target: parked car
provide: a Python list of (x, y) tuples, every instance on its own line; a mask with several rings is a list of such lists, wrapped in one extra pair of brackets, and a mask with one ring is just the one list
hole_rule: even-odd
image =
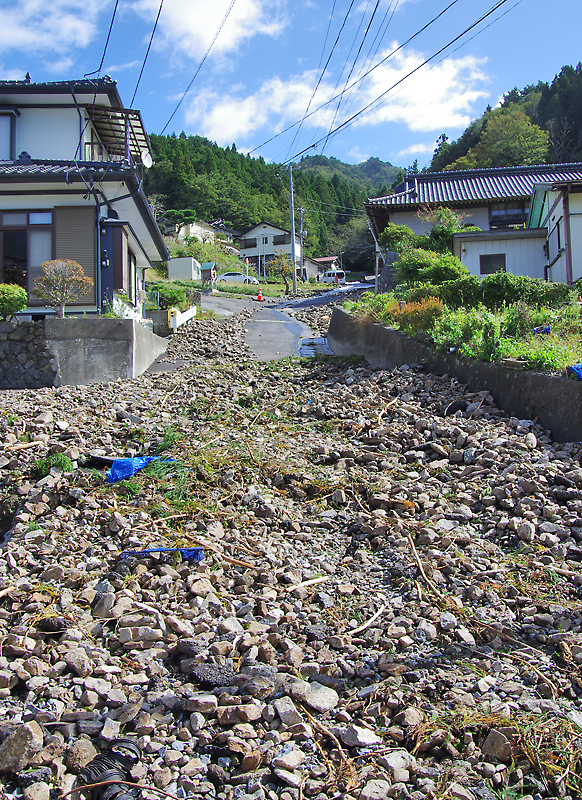
[(346, 284), (346, 274), (344, 270), (338, 269), (333, 269), (325, 272), (321, 277), (320, 282), (324, 283), (339, 284)]
[(255, 277), (251, 276), (246, 276), (245, 274), (238, 272), (227, 272), (218, 276), (217, 281), (220, 282), (236, 282), (250, 284), (258, 284), (259, 282)]

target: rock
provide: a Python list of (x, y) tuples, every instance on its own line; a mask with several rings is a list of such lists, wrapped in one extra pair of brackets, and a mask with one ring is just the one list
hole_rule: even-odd
[(273, 705), (281, 721), (284, 725), (291, 726), (303, 722), (303, 719), (297, 710), (292, 700), (286, 696), (275, 700)]
[(41, 728), (34, 720), (20, 725), (8, 735), (0, 745), (0, 773), (16, 773), (28, 766), (34, 755), (42, 749), (43, 741), (43, 734)]
[(80, 677), (88, 677), (93, 673), (94, 664), (83, 649), (78, 648), (69, 651), (64, 655), (64, 660), (70, 670)]
[(354, 724), (346, 726), (336, 726), (333, 731), (347, 747), (365, 747), (381, 743), (382, 739), (367, 728), (364, 728)]
[(390, 796), (388, 793), (392, 785), (387, 781), (378, 779), (374, 779), (367, 782), (361, 790), (359, 794), (359, 800), (384, 800)]
[(425, 719), (424, 713), (418, 708), (411, 706), (398, 713), (394, 718), (395, 723), (408, 728), (414, 728), (424, 723)]
[(72, 743), (67, 752), (65, 760), (68, 771), (76, 775), (80, 773), (87, 764), (97, 755), (97, 751), (89, 739), (78, 739)]
[(280, 754), (271, 761), (271, 765), (275, 768), (287, 770), (296, 770), (304, 761), (307, 755), (300, 750), (295, 748), (288, 752)]
[(49, 800), (50, 796), (50, 788), (48, 784), (44, 782), (36, 782), (23, 789), (23, 794), (24, 800)]
[(496, 729), (492, 729), (486, 739), (483, 745), (482, 750), (485, 755), (499, 761), (506, 763), (510, 761), (512, 757), (512, 748), (510, 742), (504, 734)]

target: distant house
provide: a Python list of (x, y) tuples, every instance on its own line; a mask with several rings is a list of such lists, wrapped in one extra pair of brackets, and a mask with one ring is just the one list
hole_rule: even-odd
[(38, 83), (29, 81), (0, 81), (0, 281), (18, 283), (29, 293), (29, 305), (23, 314), (33, 317), (49, 313), (31, 294), (34, 278), (39, 275), (41, 263), (54, 258), (72, 259), (80, 263), (86, 274), (94, 280), (94, 288), (73, 305), (76, 312), (97, 313), (113, 304), (113, 293), (116, 289), (139, 314), (144, 271), (154, 262), (166, 260), (169, 254), (142, 188), (144, 166), (151, 164), (152, 150), (139, 111), (124, 108), (114, 81), (104, 78)]
[(395, 190), (394, 195), (370, 199), (365, 206), (368, 218), (375, 235), (379, 236), (388, 223), (405, 224), (419, 234), (430, 232), (430, 223), (422, 219), (418, 212), (441, 205), (453, 209), (464, 215), (466, 224), (480, 227), (481, 232), (464, 232), (454, 235), (453, 250), (474, 275), (483, 276), (498, 271), (507, 271), (514, 274), (568, 281), (565, 250), (562, 265), (548, 272), (548, 215), (538, 214), (533, 217), (530, 210), (540, 187), (568, 186), (582, 181), (582, 163), (570, 163), (441, 172), (410, 175)]
[(531, 202), (527, 228), (544, 227), (547, 231), (545, 250), (547, 261), (547, 277), (551, 280), (571, 284), (582, 277), (582, 181), (560, 179), (542, 183), (535, 186)]
[(321, 257), (311, 259), (318, 265), (320, 274), (328, 270), (340, 268), (340, 261), (339, 257), (335, 256), (328, 256), (326, 257)]
[(240, 232), (227, 227), (221, 219), (211, 223), (207, 223), (201, 220), (196, 220), (195, 222), (189, 223), (179, 226), (175, 236), (182, 239), (188, 236), (195, 236), (199, 241), (206, 242), (212, 242), (221, 241), (232, 255), (239, 256), (239, 249), (235, 245), (233, 239), (240, 237)]
[[(244, 259), (248, 258), (250, 263), (257, 269), (259, 275), (266, 264), (282, 251), (285, 256), (291, 257), (292, 248), (290, 232), (264, 220), (257, 225), (242, 234), (240, 241), (240, 257)], [(301, 247), (300, 238), (296, 233), (295, 240), (295, 260), (298, 268), (301, 263)]]

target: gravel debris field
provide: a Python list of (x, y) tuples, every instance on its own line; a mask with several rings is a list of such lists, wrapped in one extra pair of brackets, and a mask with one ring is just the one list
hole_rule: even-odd
[[(506, 417), (487, 392), (471, 393), (455, 379), (405, 365), (395, 370), (371, 370), (362, 360), (322, 357), (257, 363), (243, 344), (248, 311), (220, 320), (199, 320), (178, 331), (162, 360), (180, 366), (120, 383), (0, 392), (0, 528), (0, 793), (10, 800), (173, 798), (197, 800), (381, 800), (387, 798), (482, 800), (582, 797), (582, 449), (579, 443), (558, 444), (534, 421)], [(144, 455), (157, 457), (131, 478), (108, 484), (104, 472), (114, 459)], [(326, 336), (330, 307), (290, 311), (316, 333)]]

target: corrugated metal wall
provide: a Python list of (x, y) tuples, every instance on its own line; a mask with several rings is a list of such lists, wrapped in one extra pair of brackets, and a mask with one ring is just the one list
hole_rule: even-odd
[[(88, 206), (69, 206), (67, 207), (55, 207), (55, 257), (77, 261), (83, 268), (86, 275), (95, 281), (95, 208)], [(73, 305), (95, 304), (95, 286), (91, 291), (77, 301)]]

